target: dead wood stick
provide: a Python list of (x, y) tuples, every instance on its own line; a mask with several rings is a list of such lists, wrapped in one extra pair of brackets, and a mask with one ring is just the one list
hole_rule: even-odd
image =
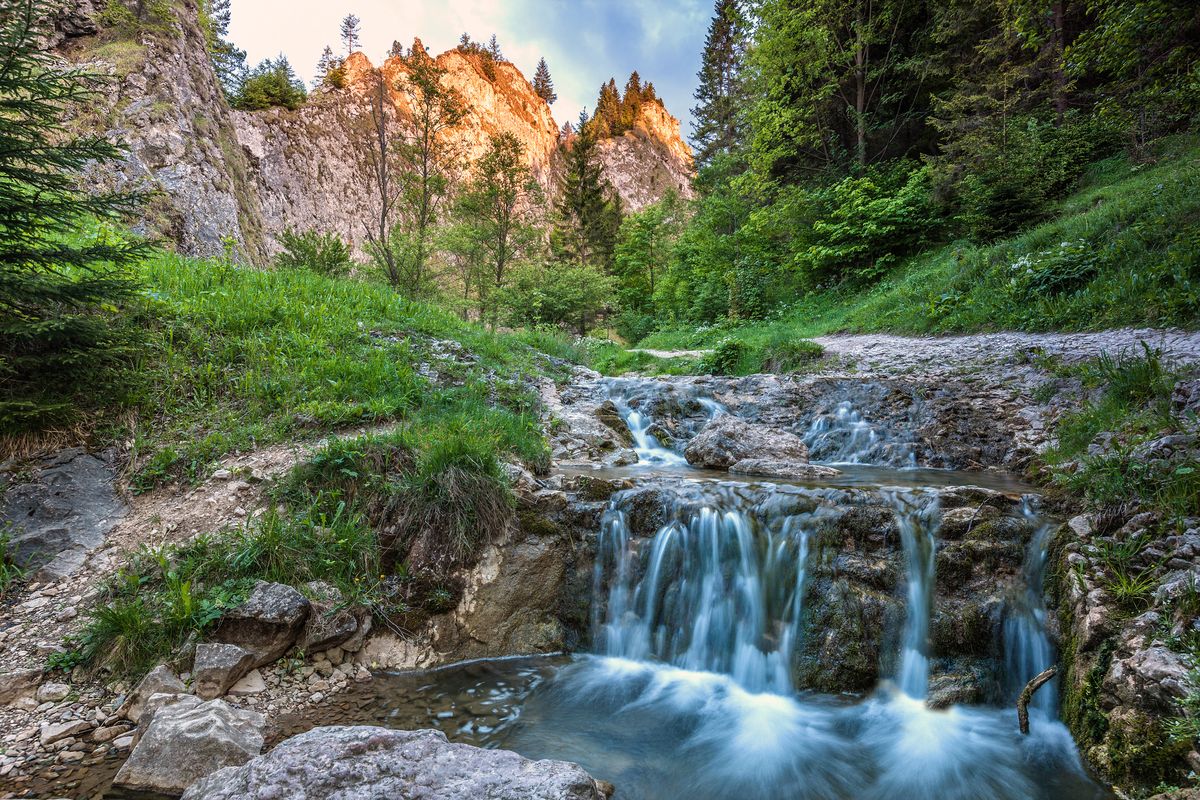
[(1028, 705), (1034, 693), (1056, 675), (1057, 667), (1052, 666), (1037, 675), (1026, 684), (1019, 696), (1017, 703), (1017, 709), (1020, 732), (1025, 735), (1029, 735), (1029, 726)]

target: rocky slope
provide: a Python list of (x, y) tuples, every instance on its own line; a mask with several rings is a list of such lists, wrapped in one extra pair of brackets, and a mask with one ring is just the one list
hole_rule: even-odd
[[(347, 59), (345, 88), (317, 91), (299, 111), (233, 112), (225, 101), (207, 55), (194, 0), (174, 0), (169, 17), (136, 34), (104, 29), (90, 0), (74, 0), (58, 22), (58, 46), (65, 55), (113, 76), (113, 86), (79, 120), (81, 127), (119, 138), (129, 144), (129, 155), (117, 171), (94, 176), (102, 186), (136, 186), (161, 193), (149, 209), (145, 227), (176, 241), (183, 252), (195, 255), (217, 255), (233, 244), (249, 259), (261, 262), (275, 247), (275, 238), (287, 228), (329, 230), (361, 245), (371, 200), (366, 168), (371, 62), (360, 52)], [(549, 108), (514, 64), (503, 62), (486, 67), (479, 57), (452, 50), (437, 56), (447, 84), (457, 90), (470, 108), (465, 120), (449, 135), (467, 165), (486, 150), (490, 135), (510, 132), (521, 142), (534, 176), (551, 198), (557, 193), (562, 159), (558, 127)], [(660, 199), (668, 190), (690, 195), (691, 153), (680, 133), (679, 123), (658, 102), (645, 104), (632, 132), (601, 142), (603, 169), (629, 211)], [(402, 59), (392, 58), (380, 67), (393, 82), (407, 70)], [(404, 97), (393, 91), (390, 98), (399, 115), (407, 114)]]

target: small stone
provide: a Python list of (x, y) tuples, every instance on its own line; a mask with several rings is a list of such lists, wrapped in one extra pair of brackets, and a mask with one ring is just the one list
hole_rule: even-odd
[(38, 701), (56, 703), (65, 699), (70, 695), (71, 691), (70, 686), (60, 683), (47, 683), (39, 687), (35, 696)]
[(259, 694), (265, 691), (267, 687), (262, 675), (258, 669), (254, 669), (244, 676), (238, 681), (228, 690), (228, 694), (234, 696), (246, 696)]
[(74, 720), (60, 723), (42, 723), (40, 730), (40, 741), (43, 747), (65, 739), (90, 730), (92, 726), (90, 722), (82, 720)]

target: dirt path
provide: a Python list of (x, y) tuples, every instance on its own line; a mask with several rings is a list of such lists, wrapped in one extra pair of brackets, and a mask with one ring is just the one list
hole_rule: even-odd
[(1094, 333), (995, 333), (939, 337), (907, 337), (882, 334), (825, 336), (813, 339), (826, 349), (826, 354), (838, 359), (859, 373), (884, 374), (953, 372), (1012, 363), (1038, 355), (1050, 356), (1068, 364), (1097, 357), (1102, 354), (1141, 353), (1141, 342), (1162, 351), (1166, 359), (1187, 362), (1200, 362), (1200, 332), (1145, 329), (1118, 329)]

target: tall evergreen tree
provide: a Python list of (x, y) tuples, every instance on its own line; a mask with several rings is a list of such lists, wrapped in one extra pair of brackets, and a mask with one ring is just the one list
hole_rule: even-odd
[(566, 170), (563, 191), (558, 204), (559, 224), (554, 234), (553, 243), (560, 256), (577, 264), (598, 267), (606, 271), (611, 269), (613, 252), (621, 218), (620, 202), (611, 184), (604, 176), (596, 150), (597, 138), (595, 120), (589, 120), (585, 109), (580, 116), (577, 135), (571, 139), (566, 152)]
[(622, 131), (632, 128), (636, 120), (641, 106), (643, 89), (639, 73), (635, 70), (631, 74), (625, 86), (624, 93), (621, 103), (621, 127)]
[(133, 295), (137, 288), (125, 270), (146, 255), (149, 245), (119, 236), (79, 237), (80, 226), (92, 219), (112, 220), (133, 209), (141, 197), (125, 194), (81, 192), (80, 173), (90, 165), (111, 163), (121, 157), (122, 150), (102, 136), (79, 136), (64, 121), (66, 107), (96, 100), (100, 79), (66, 63), (39, 47), (39, 40), (50, 34), (42, 21), (51, 19), (56, 6), (46, 0), (0, 0), (0, 431), (17, 432), (69, 419), (76, 399), (93, 390), (122, 350), (121, 337), (116, 334), (111, 306)]
[(694, 94), (697, 104), (693, 109), (693, 139), (697, 146), (696, 162), (700, 167), (709, 164), (716, 155), (731, 152), (741, 144), (743, 135), (743, 112), (747, 94), (744, 85), (743, 69), (749, 34), (747, 19), (742, 9), (742, 0), (716, 0), (713, 17), (707, 35), (701, 68), (698, 74), (699, 84)]
[(261, 110), (274, 107), (284, 107), (290, 110), (295, 110), (305, 103), (306, 93), (303, 82), (298, 78), (287, 57), (281, 54), (276, 58), (264, 60), (253, 70), (243, 83), (237, 95), (233, 98), (232, 105), (239, 110)]
[(553, 104), (557, 98), (548, 66), (544, 57), (539, 60), (535, 73), (533, 84), (534, 91), (549, 104)]
[(234, 96), (247, 74), (246, 53), (227, 39), (231, 18), (230, 0), (208, 0), (201, 5), (199, 18), (215, 73), (228, 99)]
[(342, 21), (340, 27), (340, 36), (347, 56), (357, 51), (360, 45), (361, 21), (355, 14), (348, 14)]
[(502, 62), (506, 60), (503, 55), (500, 47), (498, 41), (496, 34), (493, 33), (490, 38), (486, 51), (495, 61)]
[(394, 40), (387, 54), (387, 58), (404, 58), (405, 54), (405, 49), (402, 43), (398, 40)]
[(313, 83), (314, 89), (325, 85), (329, 77), (331, 71), (336, 69), (340, 65), (340, 61), (335, 55), (331, 47), (327, 45), (324, 49), (317, 65), (316, 72)]
[(589, 123), (593, 130), (595, 138), (601, 139), (617, 135), (623, 132), (621, 117), (621, 96), (618, 90), (614, 79), (611, 79), (601, 87), (594, 116)]

